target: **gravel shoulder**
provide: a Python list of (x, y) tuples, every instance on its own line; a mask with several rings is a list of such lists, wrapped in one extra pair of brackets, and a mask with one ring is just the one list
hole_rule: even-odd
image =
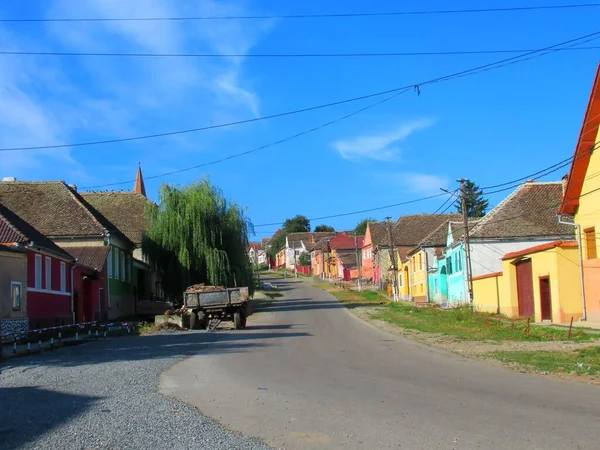
[(226, 330), (212, 334), (201, 332), (176, 333), (169, 332), (142, 337), (125, 337), (90, 343), (54, 352), (23, 358), (13, 358), (0, 365), (0, 449), (16, 449), (268, 449), (263, 443), (228, 430), (200, 414), (196, 408), (158, 393), (158, 379), (161, 373), (187, 357), (200, 353), (236, 352), (235, 345), (216, 342), (219, 334), (230, 332)]

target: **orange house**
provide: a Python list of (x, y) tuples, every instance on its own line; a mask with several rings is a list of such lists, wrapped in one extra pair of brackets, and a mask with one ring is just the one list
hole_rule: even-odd
[(581, 271), (584, 317), (591, 321), (600, 321), (600, 259), (598, 255), (600, 222), (600, 155), (600, 64), (598, 68), (568, 177), (565, 191), (559, 211), (564, 221), (573, 223), (575, 236), (579, 244), (579, 255)]

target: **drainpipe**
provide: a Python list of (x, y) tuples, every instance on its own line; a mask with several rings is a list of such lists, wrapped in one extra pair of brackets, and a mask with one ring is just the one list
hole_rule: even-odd
[(75, 264), (72, 265), (71, 270), (71, 304), (72, 316), (73, 324), (75, 324), (76, 320), (74, 308), (74, 271), (78, 264), (77, 260), (75, 260)]
[(582, 299), (582, 307), (583, 315), (581, 319), (583, 321), (587, 321), (587, 311), (585, 294), (584, 277), (583, 265), (582, 244), (581, 229), (581, 225), (576, 223), (572, 222), (563, 221), (560, 215), (557, 214), (559, 223), (576, 227), (577, 231), (576, 232), (578, 248), (578, 254), (580, 270), (581, 291)]

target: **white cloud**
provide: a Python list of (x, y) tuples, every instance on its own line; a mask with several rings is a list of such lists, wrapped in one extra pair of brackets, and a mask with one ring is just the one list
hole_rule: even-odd
[[(244, 71), (244, 58), (197, 59), (193, 58), (115, 58), (95, 57), (65, 58), (24, 56), (0, 59), (0, 143), (0, 147), (48, 145), (135, 135), (214, 123), (223, 115), (235, 120), (260, 115), (260, 98)], [(210, 53), (216, 52), (245, 54), (272, 29), (272, 21), (200, 21), (196, 22), (119, 22), (53, 23), (39, 26), (30, 37), (10, 33), (9, 28), (0, 25), (0, 43), (9, 50), (43, 50), (40, 46), (50, 50), (80, 52)], [(46, 5), (38, 14), (50, 17), (160, 17), (245, 14), (251, 13), (237, 2), (228, 1), (164, 2), (160, 0), (90, 0), (83, 2), (57, 0)], [(77, 162), (76, 157), (91, 148), (16, 152), (0, 152), (1, 175), (14, 175), (24, 178), (40, 177), (49, 166), (53, 169), (48, 178), (75, 176), (86, 178), (86, 172), (98, 174), (97, 168), (87, 168)], [(202, 147), (194, 135), (182, 135), (168, 140), (169, 145), (184, 152)], [(143, 156), (152, 161), (160, 159), (164, 152), (151, 153), (146, 143)], [(124, 155), (137, 147), (123, 147)], [(104, 151), (107, 147), (94, 147), (92, 151)]]
[(392, 160), (401, 150), (399, 143), (415, 132), (430, 127), (434, 122), (430, 119), (421, 119), (407, 122), (390, 131), (376, 135), (361, 136), (346, 140), (337, 141), (333, 143), (333, 147), (339, 152), (342, 157), (349, 160), (366, 159), (372, 159), (380, 161)]
[(397, 178), (405, 187), (413, 192), (427, 194), (441, 193), (440, 188), (447, 188), (449, 181), (447, 177), (432, 174), (414, 173), (402, 173), (397, 176)]

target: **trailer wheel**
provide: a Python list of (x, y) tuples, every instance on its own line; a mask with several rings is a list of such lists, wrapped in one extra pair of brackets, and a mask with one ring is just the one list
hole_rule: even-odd
[(233, 316), (235, 329), (238, 330), (242, 329), (243, 327), (242, 321), (243, 319), (243, 315), (242, 315), (240, 310), (239, 309), (234, 312)]
[(196, 312), (192, 312), (190, 316), (190, 329), (197, 329), (198, 327), (198, 315)]
[(242, 329), (245, 329), (246, 327), (247, 320), (247, 316), (243, 314), (242, 313), (241, 321)]
[(209, 321), (208, 320), (205, 313), (203, 311), (199, 311), (197, 314), (197, 328), (200, 329), (206, 329), (208, 326)]

